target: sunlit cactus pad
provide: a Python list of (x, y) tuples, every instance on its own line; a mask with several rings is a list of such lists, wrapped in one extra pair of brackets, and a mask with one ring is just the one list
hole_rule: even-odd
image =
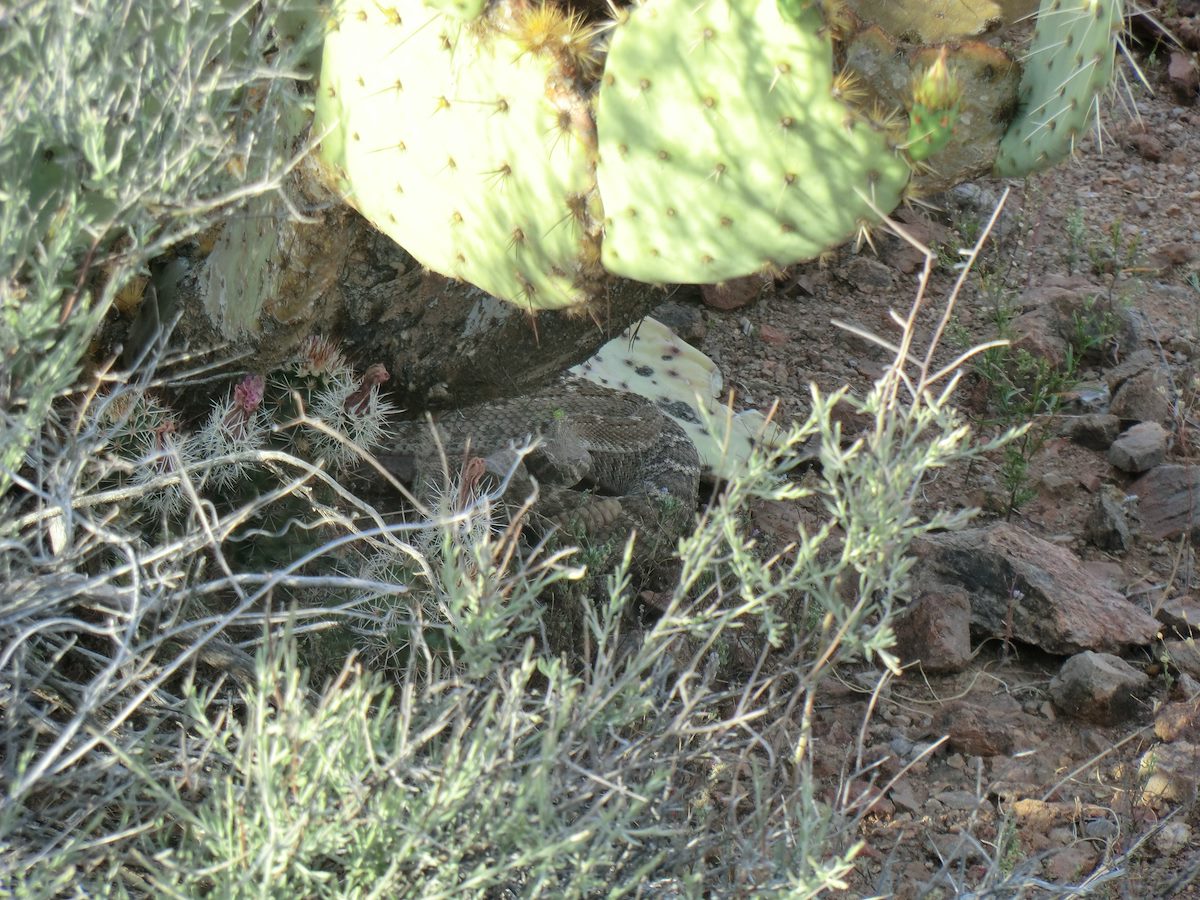
[(809, 259), (854, 235), (863, 223), (876, 221), (869, 200), (885, 213), (896, 206), (910, 172), (881, 131), (832, 96), (832, 49), (817, 6), (798, 2), (795, 22), (783, 19), (776, 3), (757, 0), (647, 0), (614, 32), (599, 96), (597, 118), (600, 152), (597, 176), (605, 212), (604, 266), (615, 274), (649, 282), (715, 282)]
[(326, 40), (314, 133), (322, 134), (321, 153), (350, 200), (373, 224), (433, 271), (472, 282), (492, 294), (536, 310), (573, 306), (589, 298), (599, 267), (597, 240), (589, 226), (594, 183), (590, 159), (594, 151), (594, 133), (584, 98), (574, 93), (564, 79), (551, 80), (559, 64), (553, 54), (531, 52), (490, 23), (469, 23), (430, 10), (419, 0), (347, 0), (337, 8), (337, 26)]

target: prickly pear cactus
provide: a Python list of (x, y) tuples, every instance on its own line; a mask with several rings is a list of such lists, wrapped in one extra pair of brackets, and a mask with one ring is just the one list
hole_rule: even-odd
[(752, 0), (646, 0), (614, 31), (598, 100), (597, 121), (600, 150), (597, 177), (605, 211), (604, 266), (616, 274), (648, 282), (714, 282), (815, 257), (877, 219), (870, 203), (885, 212), (894, 208), (909, 177), (908, 167), (867, 119), (833, 97), (832, 48), (814, 3), (798, 2), (789, 5), (794, 21), (785, 20), (775, 2)]
[[(587, 40), (572, 48), (569, 38), (583, 27), (554, 9), (545, 20), (528, 18), (546, 8), (490, 9), (486, 22), (467, 23), (426, 8), (420, 0), (398, 0), (385, 6), (372, 0), (344, 0), (335, 13), (339, 25), (326, 40), (314, 133), (322, 134), (321, 155), (332, 167), (351, 204), (429, 269), (474, 283), (490, 293), (536, 310), (573, 306), (589, 300), (599, 274), (598, 219), (592, 167), (595, 139), (588, 101), (575, 85), (578, 69), (589, 64)], [(534, 29), (542, 46), (533, 46), (529, 37)]]
[(962, 91), (957, 77), (947, 66), (947, 50), (944, 46), (933, 63), (914, 79), (911, 105), (909, 110), (910, 128), (906, 148), (910, 159), (922, 161), (943, 149), (950, 141), (958, 118)]
[(1116, 49), (1123, 20), (1123, 0), (1042, 0), (1034, 37), (1024, 62), (1018, 115), (1001, 142), (994, 170), (996, 176), (1018, 176), (1050, 166), (1071, 154), (1079, 135), (1087, 128), (1098, 97), (1108, 86), (1112, 78)]

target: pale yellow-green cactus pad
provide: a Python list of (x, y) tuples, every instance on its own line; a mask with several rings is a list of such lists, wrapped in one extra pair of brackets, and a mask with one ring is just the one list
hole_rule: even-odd
[(595, 143), (585, 100), (565, 88), (550, 97), (547, 84), (556, 62), (550, 57), (527, 52), (498, 29), (435, 13), (418, 0), (345, 0), (336, 9), (337, 26), (326, 39), (314, 134), (323, 134), (320, 151), (350, 203), (424, 265), (440, 273), (469, 281), (490, 293), (536, 310), (566, 307), (587, 301), (598, 266), (597, 239), (587, 225), (595, 203), (590, 159)]
[(870, 204), (885, 213), (896, 207), (909, 176), (908, 167), (889, 145), (885, 134), (832, 95), (832, 49), (818, 7), (800, 2), (795, 21), (784, 20), (773, 0), (650, 0), (633, 8), (627, 21), (614, 31), (599, 95), (597, 117), (600, 152), (597, 177), (605, 213), (604, 266), (615, 274), (650, 282), (712, 283), (812, 258), (855, 235), (861, 226), (878, 220)]

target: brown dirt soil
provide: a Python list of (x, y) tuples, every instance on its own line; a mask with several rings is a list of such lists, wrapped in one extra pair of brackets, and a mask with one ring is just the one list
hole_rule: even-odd
[[(915, 665), (883, 692), (859, 742), (871, 695), (849, 672), (819, 712), (815, 764), (831, 796), (840, 783), (880, 798), (862, 817), (857, 830), (866, 847), (846, 896), (949, 896), (979, 885), (992, 859), (1001, 870), (1025, 873), (1030, 893), (994, 893), (987, 896), (1063, 896), (1059, 886), (1089, 884), (1104, 897), (1200, 897), (1200, 814), (1193, 795), (1172, 799), (1147, 795), (1136, 762), (1154, 743), (1155, 707), (1179, 696), (1152, 646), (1126, 654), (1125, 659), (1154, 679), (1155, 694), (1138, 716), (1106, 728), (1071, 719), (1055, 708), (1046, 689), (1064, 660), (1010, 640), (976, 642), (974, 658), (964, 671), (928, 676)], [(1088, 540), (1084, 525), (1104, 484), (1124, 491), (1132, 479), (1109, 464), (1103, 450), (1089, 450), (1063, 436), (1072, 413), (1084, 411), (1107, 373), (1139, 349), (1150, 350), (1168, 387), (1173, 445), (1166, 461), (1200, 463), (1200, 108), (1172, 96), (1166, 53), (1140, 59), (1155, 94), (1133, 83), (1137, 117), (1118, 100), (1102, 115), (1103, 146), (1090, 134), (1073, 161), (1019, 183), (980, 179), (976, 203), (963, 210), (935, 197), (942, 209), (901, 211), (908, 228), (939, 251), (925, 326), (953, 285), (956, 249), (972, 241), (1005, 186), (1013, 188), (998, 228), (962, 295), (941, 355), (948, 361), (966, 346), (998, 336), (997, 317), (1011, 316), (1020, 298), (1066, 275), (1092, 284), (1116, 336), (1078, 365), (1058, 410), (1037, 420), (1041, 441), (1018, 488), (1029, 496), (1013, 509), (1000, 452), (968, 471), (947, 472), (926, 487), (922, 513), (982, 505), (981, 523), (1003, 519), (1071, 550), (1150, 613), (1168, 599), (1200, 596), (1192, 543), (1138, 535), (1126, 552), (1105, 552)], [(765, 407), (778, 396), (784, 420), (806, 415), (810, 381), (829, 391), (847, 383), (861, 396), (890, 355), (830, 323), (836, 318), (888, 337), (897, 335), (888, 310), (908, 311), (920, 256), (895, 236), (876, 237), (877, 252), (842, 250), (833, 258), (798, 269), (737, 310), (706, 309), (708, 329), (701, 347), (720, 364), (741, 405)], [(974, 372), (964, 377), (957, 402), (982, 437), (1008, 425), (990, 385)], [(784, 541), (798, 511), (758, 509), (755, 524)], [(996, 756), (974, 739), (972, 722), (982, 717), (981, 732), (1000, 728), (1011, 738)], [(957, 738), (902, 765), (949, 729)], [(953, 878), (926, 894), (921, 887), (943, 868)], [(1053, 355), (1034, 326), (1026, 346)], [(1124, 875), (1101, 885), (1104, 873), (1118, 868)], [(676, 299), (701, 301), (683, 288)]]

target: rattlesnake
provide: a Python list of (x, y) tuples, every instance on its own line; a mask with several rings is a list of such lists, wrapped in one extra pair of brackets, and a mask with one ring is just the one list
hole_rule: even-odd
[(683, 429), (645, 397), (601, 386), (569, 374), (534, 393), (443, 412), (436, 417), (437, 438), (426, 420), (401, 421), (388, 449), (376, 455), (380, 463), (401, 480), (415, 486), (418, 494), (429, 485), (445, 482), (447, 464), (453, 473), (469, 457), (483, 460), (491, 475), (502, 477), (515, 461), (514, 449), (537, 437), (542, 445), (525, 459), (514, 485), (517, 492), (526, 489), (525, 472), (536, 480), (540, 497), (532, 509), (538, 521), (563, 528), (576, 536), (599, 541), (616, 538), (622, 545), (631, 528), (639, 530), (642, 559), (670, 551), (687, 525), (695, 508), (700, 472), (697, 451)]

